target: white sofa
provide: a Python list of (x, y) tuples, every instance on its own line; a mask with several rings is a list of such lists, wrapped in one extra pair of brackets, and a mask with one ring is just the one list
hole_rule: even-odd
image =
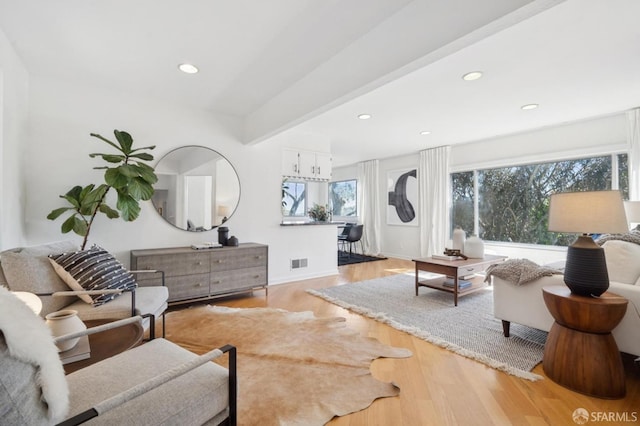
[[(635, 355), (640, 356), (640, 245), (619, 240), (609, 240), (603, 246), (605, 253), (610, 283), (609, 292), (625, 297), (629, 301), (626, 313), (622, 321), (612, 332), (620, 351)], [(524, 325), (546, 331), (550, 330), (554, 321), (543, 300), (542, 288), (547, 286), (564, 285), (563, 274), (543, 277), (531, 282), (520, 285), (516, 285), (495, 276), (492, 277), (495, 317), (502, 320), (505, 336), (509, 337), (509, 328), (511, 322)]]

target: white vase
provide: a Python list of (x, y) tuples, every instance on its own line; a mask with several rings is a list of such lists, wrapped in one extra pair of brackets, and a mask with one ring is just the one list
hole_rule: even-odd
[(467, 239), (464, 244), (464, 253), (466, 257), (473, 258), (484, 258), (484, 243), (477, 235), (473, 235)]
[(454, 229), (453, 234), (452, 243), (453, 241), (453, 247), (451, 247), (455, 250), (459, 250), (464, 253), (464, 248), (465, 240), (466, 236), (465, 231), (458, 227)]
[[(73, 310), (62, 310), (46, 315), (46, 322), (50, 329), (54, 337), (60, 336), (84, 330), (86, 329), (86, 325), (82, 321), (77, 315), (77, 311)], [(75, 338), (57, 344), (59, 351), (62, 352), (72, 349), (78, 342), (80, 338)]]

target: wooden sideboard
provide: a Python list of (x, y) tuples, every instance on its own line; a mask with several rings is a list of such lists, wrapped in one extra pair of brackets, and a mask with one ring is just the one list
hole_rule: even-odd
[[(169, 291), (169, 303), (177, 303), (211, 298), (263, 289), (267, 292), (268, 280), (268, 245), (254, 243), (243, 243), (236, 247), (223, 247), (199, 250), (185, 247), (131, 250), (130, 255), (131, 270), (146, 270), (150, 269), (164, 271), (165, 283)], [(161, 279), (157, 273), (154, 277), (147, 277), (151, 274), (140, 274), (137, 281), (140, 286), (150, 286), (161, 285)]]

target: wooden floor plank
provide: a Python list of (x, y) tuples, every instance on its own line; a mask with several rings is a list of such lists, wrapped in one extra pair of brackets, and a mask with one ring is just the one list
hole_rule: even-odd
[(388, 425), (572, 425), (572, 413), (578, 408), (584, 408), (590, 412), (600, 411), (635, 414), (640, 425), (640, 367), (634, 364), (630, 356), (625, 356), (625, 365), (627, 394), (624, 399), (606, 400), (585, 396), (568, 390), (547, 379), (540, 364), (532, 371), (546, 378), (536, 382), (532, 382), (509, 375), (453, 353), (371, 319), (353, 313), (307, 293), (306, 289), (317, 289), (399, 273), (414, 273), (413, 263), (405, 260), (388, 259), (386, 260), (339, 267), (339, 275), (272, 286), (266, 298), (263, 291), (256, 291), (252, 296), (213, 301), (209, 304), (237, 307), (272, 307), (295, 311), (312, 311), (318, 316), (345, 316), (348, 326), (359, 331), (362, 335), (374, 337), (389, 345), (408, 348), (414, 355), (408, 359), (376, 360), (372, 365), (372, 374), (379, 379), (396, 383), (401, 389), (400, 397), (379, 399), (365, 410), (332, 420), (329, 424), (333, 426)]

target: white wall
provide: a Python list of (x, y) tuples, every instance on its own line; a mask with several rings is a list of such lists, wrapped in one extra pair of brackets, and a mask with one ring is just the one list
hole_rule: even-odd
[[(626, 121), (624, 112), (610, 116), (587, 120), (510, 136), (452, 146), (451, 155), (451, 171), (469, 170), (545, 161), (560, 158), (584, 157), (613, 151), (622, 153), (627, 149), (626, 134)], [(416, 154), (380, 160), (380, 184), (382, 221), (381, 240), (381, 253), (387, 256), (410, 259), (420, 256), (418, 227), (387, 225), (386, 218), (387, 191), (386, 184), (387, 172), (391, 170), (418, 168), (419, 153)], [(485, 248), (488, 253), (501, 254), (516, 258), (527, 258), (541, 264), (562, 260), (566, 257), (566, 248), (540, 246), (529, 244), (487, 243)], [(357, 165), (335, 168), (332, 180), (357, 179)]]
[(4, 33), (0, 29), (0, 250), (17, 246), (23, 245), (25, 196), (26, 191), (23, 174), (20, 166), (23, 160), (22, 149), (26, 142), (28, 119), (28, 75), (20, 59), (16, 54)]
[[(54, 222), (45, 219), (50, 210), (65, 205), (58, 197), (74, 185), (102, 181), (101, 172), (92, 170), (102, 160), (88, 158), (88, 153), (108, 150), (108, 145), (88, 135), (93, 131), (111, 139), (114, 129), (129, 131), (137, 146), (158, 145), (153, 153), (157, 160), (169, 151), (183, 145), (200, 145), (210, 147), (221, 153), (234, 165), (240, 178), (241, 198), (237, 210), (225, 225), (241, 242), (257, 242), (269, 245), (269, 280), (274, 283), (337, 273), (335, 227), (281, 227), (281, 147), (301, 140), (286, 137), (253, 146), (242, 145), (239, 140), (240, 121), (234, 117), (218, 116), (206, 111), (186, 108), (97, 87), (83, 87), (76, 84), (42, 77), (32, 77), (30, 94), (31, 122), (26, 154), (30, 160), (25, 164), (27, 204), (26, 219), (28, 240), (32, 244), (66, 238), (81, 239), (73, 234), (63, 236), (60, 232), (61, 218)], [(131, 223), (99, 217), (94, 224), (89, 243), (98, 243), (116, 254), (127, 265), (130, 249), (182, 246), (209, 241), (217, 241), (217, 231), (192, 233), (176, 229), (165, 222), (156, 212), (150, 202), (143, 202), (140, 219)], [(290, 259), (308, 257), (308, 268), (289, 271)]]

